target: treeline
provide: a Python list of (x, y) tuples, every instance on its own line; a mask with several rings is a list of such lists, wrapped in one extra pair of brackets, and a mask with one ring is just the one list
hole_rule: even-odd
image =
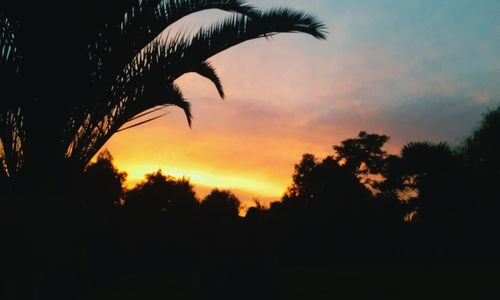
[[(249, 209), (245, 217), (239, 217), (240, 201), (229, 191), (215, 190), (202, 200), (198, 199), (188, 179), (177, 179), (158, 172), (147, 175), (145, 180), (129, 191), (123, 189), (124, 175), (113, 166), (110, 154), (105, 152), (86, 171), (87, 186), (92, 187), (83, 198), (93, 201), (94, 218), (100, 214), (103, 226), (96, 234), (106, 234), (96, 253), (112, 249), (108, 255), (117, 260), (115, 267), (124, 268), (161, 268), (165, 266), (208, 263), (213, 259), (235, 257), (274, 262), (321, 261), (348, 262), (382, 260), (419, 260), (436, 261), (452, 259), (473, 259), (498, 257), (500, 242), (500, 191), (496, 184), (500, 174), (500, 107), (487, 113), (475, 131), (458, 147), (452, 148), (446, 143), (414, 142), (404, 145), (399, 155), (389, 155), (382, 149), (389, 140), (389, 136), (360, 132), (357, 137), (345, 140), (333, 147), (332, 155), (320, 160), (312, 154), (304, 154), (301, 161), (296, 165), (291, 184), (281, 200), (266, 207), (259, 204)], [(106, 256), (105, 261), (109, 263), (114, 260)]]
[(459, 146), (452, 149), (447, 143), (413, 142), (404, 145), (399, 155), (389, 155), (382, 148), (389, 141), (389, 136), (360, 132), (356, 138), (348, 139), (333, 147), (334, 154), (320, 160), (311, 154), (306, 154), (296, 166), (292, 184), (281, 201), (272, 204), (269, 210), (252, 212), (267, 219), (271, 227), (281, 254), (288, 253), (291, 259), (295, 257), (341, 260), (418, 260), (437, 261), (455, 259), (485, 259), (498, 258), (500, 247), (500, 190), (496, 184), (500, 174), (500, 107), (485, 114), (477, 129)]
[[(48, 283), (37, 277), (29, 280), (41, 288), (61, 295), (74, 293), (76, 283), (88, 278), (98, 282), (111, 278), (117, 273), (144, 272), (191, 268), (201, 270), (203, 289), (209, 295), (221, 295), (245, 289), (250, 300), (272, 289), (271, 276), (274, 265), (302, 263), (358, 263), (378, 261), (410, 261), (437, 262), (462, 259), (498, 259), (500, 247), (500, 190), (497, 185), (500, 174), (500, 107), (488, 112), (473, 133), (458, 147), (451, 147), (446, 143), (414, 142), (404, 145), (399, 155), (390, 155), (382, 149), (389, 140), (389, 136), (364, 132), (333, 147), (332, 155), (321, 159), (306, 153), (296, 165), (291, 184), (281, 200), (266, 207), (259, 204), (249, 209), (244, 217), (239, 216), (241, 202), (229, 191), (216, 189), (203, 199), (199, 199), (188, 179), (171, 177), (159, 171), (148, 175), (141, 183), (129, 190), (124, 189), (126, 174), (115, 169), (110, 152), (104, 152), (87, 168), (80, 181), (71, 186), (62, 186), (66, 196), (9, 195), (1, 204), (2, 233), (6, 242), (1, 257), (6, 258), (4, 284), (17, 272), (26, 274), (26, 270), (43, 270), (42, 274), (52, 274)], [(260, 283), (251, 289), (244, 288), (257, 277)]]

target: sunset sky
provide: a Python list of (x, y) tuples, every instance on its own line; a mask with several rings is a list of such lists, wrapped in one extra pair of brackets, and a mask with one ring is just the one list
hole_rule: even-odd
[[(129, 186), (135, 184), (145, 174), (161, 168), (167, 174), (189, 177), (202, 197), (213, 187), (231, 189), (245, 202), (257, 197), (264, 202), (278, 199), (290, 183), (294, 165), (307, 152), (322, 156), (332, 153), (332, 146), (344, 139), (356, 136), (360, 130), (389, 135), (392, 139), (386, 150), (396, 154), (404, 143), (418, 140), (447, 141), (454, 145), (460, 143), (480, 119), (482, 113), (498, 104), (500, 99), (500, 1), (496, 0), (308, 0), (254, 0), (248, 2), (258, 7), (285, 6), (306, 10), (314, 14), (327, 25), (329, 33), (328, 41), (319, 41), (309, 36), (297, 34), (283, 34), (272, 38), (251, 41), (219, 54), (211, 59), (223, 82), (227, 96), (223, 102), (208, 80), (187, 74), (178, 81), (192, 106), (194, 119), (190, 130), (181, 109), (167, 108), (169, 114), (148, 124), (115, 134), (106, 146), (113, 154), (117, 166), (128, 173)], [(190, 30), (226, 15), (218, 11), (194, 15), (181, 21), (175, 29)]]

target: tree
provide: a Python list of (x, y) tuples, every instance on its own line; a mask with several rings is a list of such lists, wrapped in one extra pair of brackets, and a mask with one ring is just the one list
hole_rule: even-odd
[(475, 224), (479, 232), (476, 234), (481, 236), (481, 241), (483, 245), (482, 249), (489, 249), (490, 253), (496, 255), (500, 249), (500, 222), (496, 213), (500, 210), (500, 193), (497, 186), (497, 181), (500, 176), (500, 105), (494, 109), (487, 112), (476, 129), (472, 134), (465, 142), (461, 150), (463, 154), (466, 167), (467, 180), (470, 186), (473, 205), (470, 205), (469, 211), (471, 216), (478, 221)]
[(110, 152), (107, 149), (98, 154), (96, 161), (91, 163), (85, 170), (83, 186), (86, 189), (83, 193), (87, 201), (96, 201), (102, 203), (96, 203), (101, 207), (105, 207), (108, 209), (121, 204), (125, 189), (124, 185), (127, 175), (127, 173), (119, 171), (113, 164), (113, 158)]
[(335, 160), (343, 166), (371, 191), (372, 197), (362, 206), (363, 218), (365, 223), (363, 241), (366, 247), (370, 249), (371, 254), (379, 257), (394, 258), (399, 256), (400, 248), (399, 241), (400, 229), (403, 219), (403, 206), (396, 191), (401, 186), (399, 180), (395, 180), (393, 174), (397, 169), (400, 158), (394, 155), (390, 155), (382, 148), (390, 140), (390, 136), (360, 131), (357, 137), (343, 140), (340, 145), (333, 146)]
[(377, 181), (374, 177), (380, 176), (384, 167), (387, 154), (382, 148), (389, 140), (389, 137), (385, 135), (369, 134), (364, 131), (360, 131), (357, 138), (347, 139), (341, 142), (341, 145), (333, 146), (336, 161), (342, 164), (360, 179), (363, 183), (368, 185), (372, 190), (376, 190)]
[(459, 161), (450, 147), (445, 143), (417, 142), (412, 142), (403, 146), (401, 153), (402, 164), (401, 175), (402, 180), (406, 186), (415, 191), (417, 196), (412, 205), (417, 212), (420, 218), (431, 220), (442, 218), (455, 206), (452, 199), (456, 189), (454, 179), (459, 167)]
[(160, 169), (158, 171), (147, 175), (145, 180), (138, 184), (132, 189), (126, 193), (125, 202), (124, 206), (132, 212), (141, 214), (143, 217), (150, 218), (161, 215), (178, 218), (191, 218), (195, 215), (199, 205), (196, 195), (188, 179), (184, 178), (178, 179), (168, 175), (164, 175)]
[[(27, 3), (14, 0), (5, 0), (0, 3), (0, 137), (3, 162), (0, 166), (9, 177), (11, 184), (19, 189), (27, 185), (44, 190), (54, 188), (63, 180), (70, 180), (73, 174), (81, 172), (91, 159), (114, 133), (143, 124), (161, 116), (161, 109), (171, 105), (184, 109), (189, 125), (191, 121), (190, 105), (174, 81), (185, 73), (194, 72), (211, 80), (222, 98), (224, 93), (220, 80), (208, 59), (214, 55), (242, 42), (283, 32), (303, 32), (320, 39), (325, 39), (325, 26), (314, 17), (306, 13), (286, 8), (279, 8), (262, 11), (246, 4), (245, 0), (130, 0), (102, 2), (97, 0), (65, 1), (36, 1)], [(218, 9), (234, 13), (227, 19), (201, 29), (193, 35), (183, 33), (169, 34), (169, 38), (161, 38), (160, 33), (184, 16), (208, 9)]]
[(360, 238), (365, 231), (367, 217), (370, 213), (368, 209), (371, 200), (369, 191), (345, 165), (341, 165), (332, 156), (328, 156), (322, 160), (318, 160), (311, 154), (304, 154), (302, 159), (295, 167), (292, 184), (282, 199), (283, 203), (279, 205), (272, 205), (270, 211), (275, 227), (278, 232), (277, 239), (281, 241), (280, 248), (287, 249), (293, 248), (296, 253), (301, 253), (306, 257), (317, 257), (323, 255), (344, 257), (358, 254)]
[(333, 157), (329, 156), (319, 162), (312, 154), (304, 154), (302, 160), (295, 167), (295, 171), (292, 184), (283, 198), (284, 203), (292, 207), (309, 208), (317, 207), (318, 211), (333, 210), (327, 213), (331, 215), (336, 213), (345, 214), (345, 211), (353, 211), (347, 208), (357, 207), (356, 203), (367, 196), (366, 189), (362, 186), (357, 178), (351, 173), (349, 168), (341, 165)]
[(293, 205), (296, 200), (300, 198), (311, 198), (312, 193), (313, 192), (309, 191), (313, 179), (311, 174), (317, 165), (317, 158), (312, 154), (307, 153), (303, 155), (301, 161), (293, 167), (295, 170), (292, 176), (292, 183), (285, 194), (283, 198), (283, 202)]
[(482, 171), (489, 173), (496, 177), (500, 176), (500, 156), (497, 154), (500, 153), (500, 105), (495, 109), (491, 110), (485, 114), (477, 129), (473, 133), (466, 141), (463, 148), (467, 161), (467, 165), (476, 169), (483, 169)]
[(228, 220), (233, 220), (237, 218), (239, 214), (240, 205), (241, 205), (240, 201), (231, 191), (225, 190), (213, 189), (211, 193), (204, 198), (201, 203), (201, 211), (204, 218), (213, 222)]
[(406, 220), (411, 222), (411, 227), (415, 235), (411, 239), (414, 248), (420, 256), (436, 256), (440, 258), (462, 252), (467, 252), (469, 233), (472, 227), (470, 206), (471, 202), (468, 198), (468, 193), (465, 172), (460, 155), (446, 143), (418, 142), (412, 142), (403, 146), (399, 160), (392, 165), (393, 170), (389, 172), (393, 177), (390, 182), (398, 183), (397, 192), (406, 205), (407, 209)]

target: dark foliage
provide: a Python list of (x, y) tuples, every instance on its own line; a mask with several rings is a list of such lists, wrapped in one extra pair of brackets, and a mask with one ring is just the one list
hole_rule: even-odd
[[(220, 79), (208, 59), (218, 53), (246, 41), (286, 32), (302, 32), (319, 39), (326, 38), (325, 25), (310, 14), (286, 8), (260, 10), (249, 5), (244, 0), (135, 0), (25, 1), (1, 0), (0, 5), (0, 205), (2, 234), (6, 239), (1, 255), (5, 273), (18, 275), (8, 280), (2, 275), (0, 298), (53, 299), (71, 299), (82, 290), (85, 279), (103, 280), (112, 276), (111, 270), (149, 268), (154, 265), (159, 268), (176, 261), (180, 265), (192, 258), (196, 263), (199, 226), (199, 204), (187, 180), (175, 180), (157, 173), (151, 175), (144, 184), (125, 194), (123, 190), (124, 174), (116, 171), (108, 154), (101, 155), (95, 163), (88, 164), (113, 134), (154, 120), (164, 115), (163, 109), (173, 105), (182, 109), (190, 126), (192, 118), (190, 104), (174, 81), (184, 74), (193, 72), (210, 80), (223, 98), (224, 93)], [(230, 16), (193, 34), (181, 32), (163, 38), (159, 35), (184, 16), (209, 9), (217, 9), (229, 12)]]
[[(260, 11), (239, 0), (118, 1), (32, 2), (27, 10), (25, 2), (8, 0), (0, 2), (0, 224), (1, 248), (0, 299), (81, 299), (91, 287), (106, 285), (122, 274), (160, 273), (173, 270), (197, 270), (200, 280), (199, 299), (273, 299), (275, 266), (308, 263), (341, 265), (379, 262), (425, 264), (472, 260), (500, 260), (500, 191), (496, 185), (500, 172), (500, 107), (486, 113), (478, 127), (460, 148), (454, 149), (446, 143), (414, 142), (406, 144), (398, 155), (389, 155), (383, 148), (389, 136), (364, 132), (333, 147), (334, 154), (321, 159), (306, 153), (295, 167), (291, 184), (281, 200), (265, 207), (259, 204), (249, 209), (245, 217), (240, 216), (241, 202), (231, 191), (215, 189), (200, 202), (188, 178), (177, 179), (157, 171), (129, 191), (124, 186), (126, 174), (117, 169), (109, 152), (100, 153), (95, 162), (88, 162), (114, 133), (141, 125), (162, 116), (161, 110), (168, 106), (181, 107), (191, 123), (190, 105), (173, 81), (187, 72), (195, 72), (213, 82), (220, 95), (225, 96), (219, 79), (208, 58), (241, 42), (282, 32), (303, 32), (320, 39), (325, 37), (324, 25), (308, 14), (282, 8)], [(179, 34), (164, 41), (157, 38), (164, 29), (188, 14), (214, 7), (237, 14), (189, 37)]]
[[(183, 110), (190, 125), (192, 117), (189, 103), (174, 81), (184, 74), (193, 72), (208, 79), (214, 84), (220, 95), (224, 97), (221, 81), (208, 59), (218, 53), (246, 41), (286, 32), (302, 32), (319, 39), (326, 38), (325, 26), (313, 16), (303, 12), (285, 8), (262, 10), (252, 7), (242, 0), (149, 0), (99, 1), (91, 0), (69, 1), (24, 1), (5, 0), (0, 3), (0, 117), (0, 176), (7, 174), (9, 188), (21, 191), (27, 187), (42, 192), (57, 193), (59, 184), (73, 184), (92, 158), (113, 134), (154, 120), (164, 115), (162, 109), (173, 105)], [(233, 13), (230, 17), (203, 28), (193, 35), (181, 31), (164, 39), (159, 35), (174, 23), (186, 16), (206, 9), (217, 9)]]
[[(103, 152), (86, 169), (79, 182), (67, 190), (74, 190), (70, 202), (64, 197), (52, 196), (43, 202), (26, 195), (8, 195), (1, 209), (2, 233), (9, 242), (2, 249), (5, 271), (2, 276), (2, 296), (6, 299), (21, 297), (28, 299), (52, 298), (56, 295), (71, 298), (89, 286), (104, 285), (120, 274), (164, 272), (168, 270), (200, 270), (198, 291), (205, 299), (230, 299), (244, 290), (243, 299), (272, 299), (275, 285), (273, 272), (277, 266), (316, 263), (337, 265), (382, 262), (388, 263), (433, 265), (448, 262), (489, 259), (498, 259), (500, 225), (497, 217), (499, 193), (495, 185), (498, 169), (497, 151), (499, 132), (500, 108), (487, 113), (479, 126), (460, 148), (452, 149), (447, 143), (413, 142), (404, 145), (399, 155), (388, 155), (383, 149), (387, 136), (361, 132), (358, 137), (341, 142), (333, 155), (320, 159), (311, 154), (305, 154), (295, 168), (291, 184), (281, 201), (264, 208), (259, 202), (240, 218), (241, 202), (231, 191), (215, 189), (200, 202), (188, 179), (171, 177), (159, 171), (146, 175), (145, 179), (130, 190), (123, 188), (126, 174), (117, 170), (109, 152)], [(260, 284), (248, 288), (248, 284), (257, 278)]]
[(183, 178), (178, 180), (176, 178), (162, 174), (161, 170), (154, 173), (146, 175), (146, 180), (140, 183), (131, 190), (127, 192), (124, 205), (128, 210), (138, 214), (142, 214), (148, 218), (158, 215), (167, 215), (178, 218), (191, 216), (197, 211), (199, 204), (192, 186), (187, 179)]
[(240, 206), (240, 202), (238, 198), (231, 192), (226, 190), (222, 190), (214, 189), (210, 194), (205, 197), (201, 203), (201, 211), (204, 218), (209, 221), (213, 222), (217, 222), (227, 220), (233, 220), (237, 218), (239, 213)]

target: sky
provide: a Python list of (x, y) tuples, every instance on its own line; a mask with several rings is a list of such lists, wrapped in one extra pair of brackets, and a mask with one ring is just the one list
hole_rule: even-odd
[[(144, 125), (115, 134), (105, 146), (113, 155), (118, 168), (128, 173), (128, 185), (133, 186), (147, 173), (160, 169), (165, 173), (180, 177), (189, 177), (201, 198), (213, 188), (231, 189), (247, 206), (256, 198), (265, 203), (278, 200), (290, 184), (295, 162), (299, 162), (303, 153), (312, 153), (320, 157), (332, 154), (332, 146), (347, 138), (355, 137), (360, 130), (391, 136), (391, 140), (385, 150), (397, 154), (401, 146), (410, 141), (446, 141), (457, 146), (476, 126), (483, 113), (500, 103), (500, 1), (494, 0), (252, 0), (250, 4), (263, 8), (286, 6), (307, 11), (315, 15), (326, 24), (329, 33), (327, 41), (319, 41), (304, 34), (282, 34), (269, 39), (254, 40), (227, 50), (210, 59), (220, 75), (227, 95), (225, 100), (221, 100), (211, 82), (192, 74), (183, 75), (178, 81), (187, 99), (191, 101), (194, 118), (192, 129), (187, 125), (182, 110), (171, 107), (166, 116)], [(194, 15), (180, 21), (172, 30), (193, 31), (199, 26), (224, 17), (225, 13), (211, 11)]]

